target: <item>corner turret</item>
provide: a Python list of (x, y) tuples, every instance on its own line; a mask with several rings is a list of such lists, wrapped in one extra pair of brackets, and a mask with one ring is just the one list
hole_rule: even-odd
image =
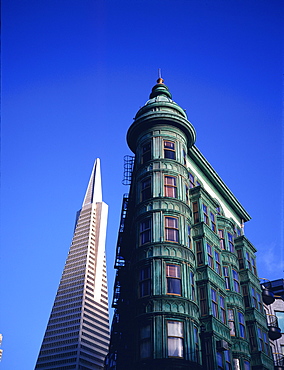
[(191, 123), (187, 119), (185, 111), (176, 103), (172, 100), (172, 96), (167, 86), (163, 83), (163, 79), (159, 78), (156, 85), (152, 89), (149, 99), (146, 103), (137, 113), (132, 124), (129, 129), (127, 135), (127, 141), (130, 148), (134, 153), (137, 145), (137, 141), (141, 133), (148, 129), (157, 125), (164, 125), (166, 124), (174, 126), (182, 130), (186, 136), (188, 149), (195, 143), (196, 135), (195, 130)]

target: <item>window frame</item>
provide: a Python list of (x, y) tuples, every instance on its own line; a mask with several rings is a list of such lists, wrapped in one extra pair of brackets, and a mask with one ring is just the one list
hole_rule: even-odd
[(197, 264), (199, 266), (200, 266), (204, 265), (204, 261), (203, 248), (202, 246), (203, 244), (201, 240), (197, 240), (195, 243), (196, 252)]
[(242, 339), (246, 339), (245, 322), (244, 314), (242, 312), (238, 311), (238, 315), (239, 329), (239, 337), (244, 338)]
[[(151, 198), (152, 196), (152, 183), (151, 176), (147, 177), (141, 181), (141, 192), (140, 201), (144, 201)], [(146, 185), (146, 186), (143, 185), (147, 184)]]
[(210, 225), (209, 221), (208, 210), (208, 206), (203, 203), (203, 208), (202, 206), (203, 214), (203, 220), (205, 224), (209, 226)]
[[(164, 175), (164, 196), (167, 197), (173, 198), (177, 198), (177, 177), (175, 176), (168, 175)], [(169, 179), (173, 180), (173, 182), (168, 182)], [(172, 191), (172, 195), (171, 193)]]
[(190, 189), (191, 189), (195, 187), (195, 179), (194, 175), (190, 172), (188, 172), (188, 176), (190, 187), (189, 185)]
[(220, 319), (225, 325), (227, 322), (227, 318), (225, 304), (225, 298), (221, 295), (219, 295), (220, 314)]
[[(182, 294), (182, 284), (181, 269), (181, 265), (179, 264), (170, 263), (166, 263), (166, 294), (169, 295), (181, 296)], [(176, 268), (175, 274), (170, 274), (173, 269), (173, 267)], [(172, 291), (178, 287), (177, 292)]]
[(199, 296), (200, 306), (201, 316), (205, 316), (208, 315), (208, 311), (207, 296), (207, 291), (206, 286), (200, 286), (199, 289)]
[(234, 253), (234, 241), (233, 234), (229, 232), (227, 232), (228, 242), (228, 248), (230, 252)]
[(240, 284), (239, 275), (237, 271), (238, 270), (236, 270), (232, 268), (232, 273), (233, 281), (234, 291), (238, 293), (240, 293)]
[(225, 246), (225, 238), (224, 229), (218, 229), (218, 234), (220, 241), (220, 248), (221, 250), (225, 250), (226, 249)]
[[(176, 160), (176, 151), (175, 146), (176, 148), (176, 143), (175, 141), (167, 140), (163, 140), (163, 150), (164, 158), (167, 159), (171, 159)], [(170, 143), (173, 144), (173, 148), (171, 147), (166, 145), (166, 143)]]
[[(152, 148), (151, 141), (145, 142), (142, 146), (141, 160), (141, 164), (144, 164), (152, 159)], [(149, 149), (146, 148), (148, 145), (149, 147)], [(145, 148), (147, 149), (145, 150), (144, 150)]]
[(211, 287), (211, 300), (212, 310), (212, 314), (215, 318), (219, 319), (219, 315), (218, 302), (218, 295), (216, 289), (215, 289)]
[(225, 286), (226, 290), (231, 290), (230, 274), (229, 269), (230, 271), (229, 266), (225, 265), (223, 267), (223, 273), (225, 281)]
[(227, 313), (228, 311), (228, 325), (230, 329), (230, 336), (236, 337), (234, 336), (236, 336), (236, 332), (235, 319), (234, 310), (232, 308), (228, 308)]
[[(140, 246), (144, 245), (148, 243), (151, 243), (152, 239), (152, 219), (151, 217), (147, 217), (140, 221), (139, 232), (139, 244)], [(149, 222), (149, 227), (147, 227), (146, 222)], [(143, 238), (146, 237), (146, 241), (143, 241)], [(145, 226), (145, 228), (142, 227), (143, 223)]]
[(199, 201), (194, 201), (193, 203), (192, 201), (193, 213), (193, 218), (194, 224), (197, 223), (201, 222), (200, 221), (199, 209), (198, 202)]
[[(165, 241), (168, 242), (179, 243), (179, 221), (178, 217), (170, 216), (164, 216), (164, 223), (165, 237)], [(169, 222), (170, 219), (176, 221), (176, 226), (169, 226), (168, 222)], [(171, 240), (169, 237), (169, 233), (171, 233), (172, 231), (174, 237)]]
[(214, 249), (215, 265), (215, 270), (221, 277), (222, 275), (221, 266), (220, 257), (220, 253), (215, 250)]
[(210, 212), (211, 226), (211, 230), (214, 232), (216, 232), (216, 220), (215, 215), (211, 210)]
[[(151, 267), (152, 266), (148, 265), (141, 268), (139, 274), (139, 296), (140, 298), (151, 295)], [(147, 290), (148, 294), (142, 294), (142, 290), (144, 290), (145, 288), (146, 287), (146, 292)], [(145, 271), (147, 270), (147, 272), (145, 275)]]
[[(152, 357), (151, 338), (151, 327), (150, 323), (149, 323), (145, 325), (141, 327), (140, 326), (139, 333), (139, 353), (140, 359), (145, 359), (150, 358)], [(146, 349), (149, 351), (149, 355), (147, 356), (141, 356), (142, 349), (141, 347), (146, 345), (146, 346), (150, 346)], [(142, 332), (143, 328), (146, 328), (149, 327), (149, 336), (146, 336), (144, 338)]]
[(214, 269), (214, 265), (213, 252), (212, 253), (213, 247), (208, 243), (206, 244), (207, 250), (207, 254), (208, 266), (213, 269)]
[[(167, 319), (167, 323), (166, 327), (167, 333), (167, 356), (170, 358), (184, 358), (184, 325), (183, 321), (174, 320), (172, 319)], [(180, 333), (174, 334), (176, 333), (171, 333), (169, 329), (169, 323), (172, 323), (179, 324), (180, 328), (179, 329)], [(169, 352), (173, 350), (173, 348), (170, 348), (170, 342), (176, 343), (174, 350), (179, 352), (181, 354), (179, 355), (175, 355)], [(176, 344), (180, 343), (179, 344), (179, 345)], [(180, 348), (177, 347), (179, 346)]]

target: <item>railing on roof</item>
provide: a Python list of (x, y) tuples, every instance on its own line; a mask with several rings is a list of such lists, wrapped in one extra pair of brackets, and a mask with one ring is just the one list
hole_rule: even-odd
[(133, 170), (134, 162), (135, 157), (134, 156), (126, 155), (124, 157), (124, 176), (122, 182), (123, 185), (130, 185), (131, 183), (132, 174)]

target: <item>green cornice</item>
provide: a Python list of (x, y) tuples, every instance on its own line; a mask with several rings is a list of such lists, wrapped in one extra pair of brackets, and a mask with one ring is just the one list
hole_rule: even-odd
[(157, 125), (165, 126), (170, 125), (179, 129), (184, 132), (188, 140), (188, 149), (192, 146), (195, 141), (195, 131), (193, 127), (188, 120), (176, 114), (165, 112), (154, 112), (150, 111), (135, 120), (128, 130), (127, 135), (127, 141), (130, 148), (134, 153), (136, 150), (137, 140), (140, 134), (153, 127)]
[(189, 150), (188, 155), (190, 156), (212, 183), (240, 218), (244, 220), (244, 222), (248, 221), (252, 218), (250, 216), (243, 207), (226, 185), (222, 180), (217, 173), (210, 164), (201, 153), (194, 144)]

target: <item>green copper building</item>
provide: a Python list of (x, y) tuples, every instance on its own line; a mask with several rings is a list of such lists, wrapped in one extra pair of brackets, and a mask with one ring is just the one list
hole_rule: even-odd
[(110, 348), (106, 361), (106, 370), (145, 369), (149, 370), (196, 369), (272, 370), (274, 366), (271, 357), (266, 319), (263, 309), (262, 294), (257, 275), (255, 249), (243, 232), (243, 224), (251, 219), (249, 215), (194, 144), (196, 136), (195, 129), (188, 120), (185, 111), (172, 100), (171, 94), (160, 77), (150, 93), (150, 99), (137, 113), (127, 133), (127, 142), (134, 154), (133, 165), (127, 162), (125, 167), (132, 170), (131, 182), (129, 195), (124, 195), (115, 265), (117, 272), (115, 283), (113, 304), (115, 311), (112, 326)]

